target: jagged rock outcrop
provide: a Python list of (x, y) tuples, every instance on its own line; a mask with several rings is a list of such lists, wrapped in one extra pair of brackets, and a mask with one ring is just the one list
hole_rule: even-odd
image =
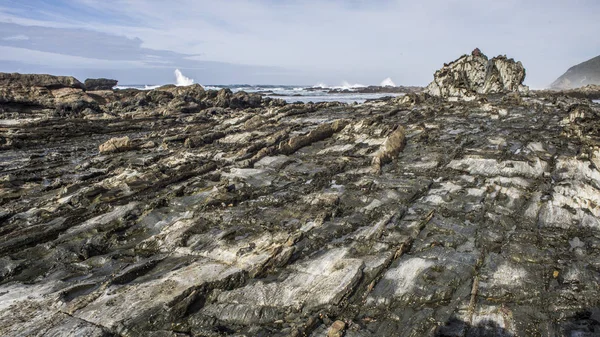
[(451, 97), (456, 97), (466, 99), (472, 99), (478, 94), (487, 94), (513, 92), (527, 92), (528, 88), (522, 84), (526, 77), (525, 69), (522, 64), (504, 56), (498, 56), (490, 59), (477, 48), (469, 55), (464, 55), (435, 72), (434, 79), (427, 87), (425, 91), (432, 96)]
[(404, 98), (353, 105), (334, 103), (277, 105), (263, 99), (259, 105), (247, 95), (230, 93), (170, 86), (151, 91), (119, 90), (87, 94), (99, 101), (100, 114), (47, 115), (37, 120), (18, 100), (0, 103), (0, 336), (192, 336), (344, 336), (348, 337), (493, 336), (595, 336), (600, 329), (600, 182), (600, 106), (586, 99), (536, 92), (534, 96), (490, 95), (477, 101), (451, 101), (415, 93)]
[(551, 89), (558, 90), (574, 89), (588, 85), (600, 85), (600, 55), (589, 60), (574, 66), (570, 68), (554, 82), (550, 85)]
[(116, 80), (103, 78), (100, 78), (96, 79), (86, 79), (84, 83), (84, 85), (87, 91), (106, 90), (112, 90), (116, 85), (117, 87), (118, 81)]

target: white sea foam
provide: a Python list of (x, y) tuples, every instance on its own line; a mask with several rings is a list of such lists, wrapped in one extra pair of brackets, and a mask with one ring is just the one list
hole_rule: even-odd
[(119, 90), (128, 89), (149, 90), (152, 90), (157, 88), (161, 86), (162, 85), (119, 85), (114, 88), (116, 89), (121, 89)]
[(395, 84), (389, 76), (388, 78), (384, 79), (380, 84), (380, 86), (385, 87), (389, 87), (387, 86), (393, 87), (397, 86)]
[(325, 84), (323, 83), (319, 83), (315, 85), (314, 84), (313, 88), (327, 88), (329, 87)]
[(335, 87), (337, 89), (354, 89), (359, 88), (366, 87), (365, 85), (361, 84), (350, 84), (349, 82), (345, 81), (343, 81), (341, 86)]
[(194, 82), (194, 80), (183, 75), (181, 71), (178, 69), (177, 68), (174, 72), (176, 79), (176, 85), (179, 86), (188, 86), (193, 84)]

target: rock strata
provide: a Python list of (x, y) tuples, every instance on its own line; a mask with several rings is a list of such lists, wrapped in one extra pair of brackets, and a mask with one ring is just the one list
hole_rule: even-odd
[[(535, 92), (523, 97), (512, 94), (490, 95), (475, 101), (453, 101), (416, 93), (406, 98), (349, 105), (336, 103), (292, 104), (239, 93), (170, 86), (149, 91), (119, 90), (94, 94), (70, 90), (64, 94), (12, 85), (0, 87), (6, 100), (0, 102), (0, 336), (406, 336), (596, 336), (600, 330), (600, 151), (599, 106), (586, 99)], [(70, 96), (74, 105), (88, 107), (62, 114), (55, 113), (61, 98)]]
[(117, 80), (108, 79), (104, 78), (100, 78), (98, 79), (86, 79), (84, 83), (85, 88), (89, 91), (104, 90), (111, 90), (118, 84)]
[(434, 79), (427, 87), (425, 91), (429, 94), (434, 96), (449, 97), (459, 97), (465, 99), (472, 99), (478, 94), (489, 94), (513, 92), (527, 92), (528, 88), (523, 83), (525, 76), (525, 69), (522, 64), (504, 56), (498, 56), (490, 59), (477, 48), (469, 55), (464, 55), (449, 64), (446, 64), (434, 74)]
[(543, 95), (559, 97), (563, 97), (568, 96), (566, 97), (584, 98), (592, 100), (600, 100), (600, 85), (587, 85), (578, 88), (559, 90), (551, 89), (553, 90), (546, 90), (538, 91)]
[(56, 76), (44, 74), (30, 74), (8, 73), (0, 73), (0, 86), (5, 87), (11, 87), (15, 86), (26, 87), (43, 87), (48, 89), (71, 88), (83, 89), (84, 85), (72, 76)]

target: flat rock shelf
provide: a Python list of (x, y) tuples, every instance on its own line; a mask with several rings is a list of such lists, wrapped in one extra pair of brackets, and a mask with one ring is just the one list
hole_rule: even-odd
[(2, 336), (439, 336), (597, 336), (600, 332), (600, 154), (599, 105), (585, 99), (539, 93), (486, 95), (469, 102), (445, 100), (418, 93), (359, 105), (333, 104), (287, 104), (239, 94), (204, 92), (197, 88), (143, 92), (112, 92), (100, 94), (77, 92), (93, 99), (88, 105), (53, 105), (52, 100), (3, 99), (0, 132), (0, 330)]

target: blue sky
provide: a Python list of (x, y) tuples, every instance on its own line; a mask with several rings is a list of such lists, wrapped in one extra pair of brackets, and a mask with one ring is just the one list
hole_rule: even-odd
[(596, 37), (600, 31), (600, 2), (593, 0), (502, 0), (424, 0), (418, 1), (346, 0), (210, 0), (68, 0), (41, 1), (37, 0), (0, 0), (0, 72), (39, 72), (73, 75), (83, 80), (87, 77), (112, 77), (124, 84), (161, 84), (174, 82), (173, 70), (178, 68), (201, 84), (233, 83), (324, 84), (338, 85), (345, 81), (350, 83), (375, 84), (390, 76), (396, 84), (426, 85), (440, 66), (477, 47), (489, 56), (505, 54), (523, 62), (527, 70), (526, 83), (535, 88), (545, 87), (570, 67), (600, 54), (600, 40)]

